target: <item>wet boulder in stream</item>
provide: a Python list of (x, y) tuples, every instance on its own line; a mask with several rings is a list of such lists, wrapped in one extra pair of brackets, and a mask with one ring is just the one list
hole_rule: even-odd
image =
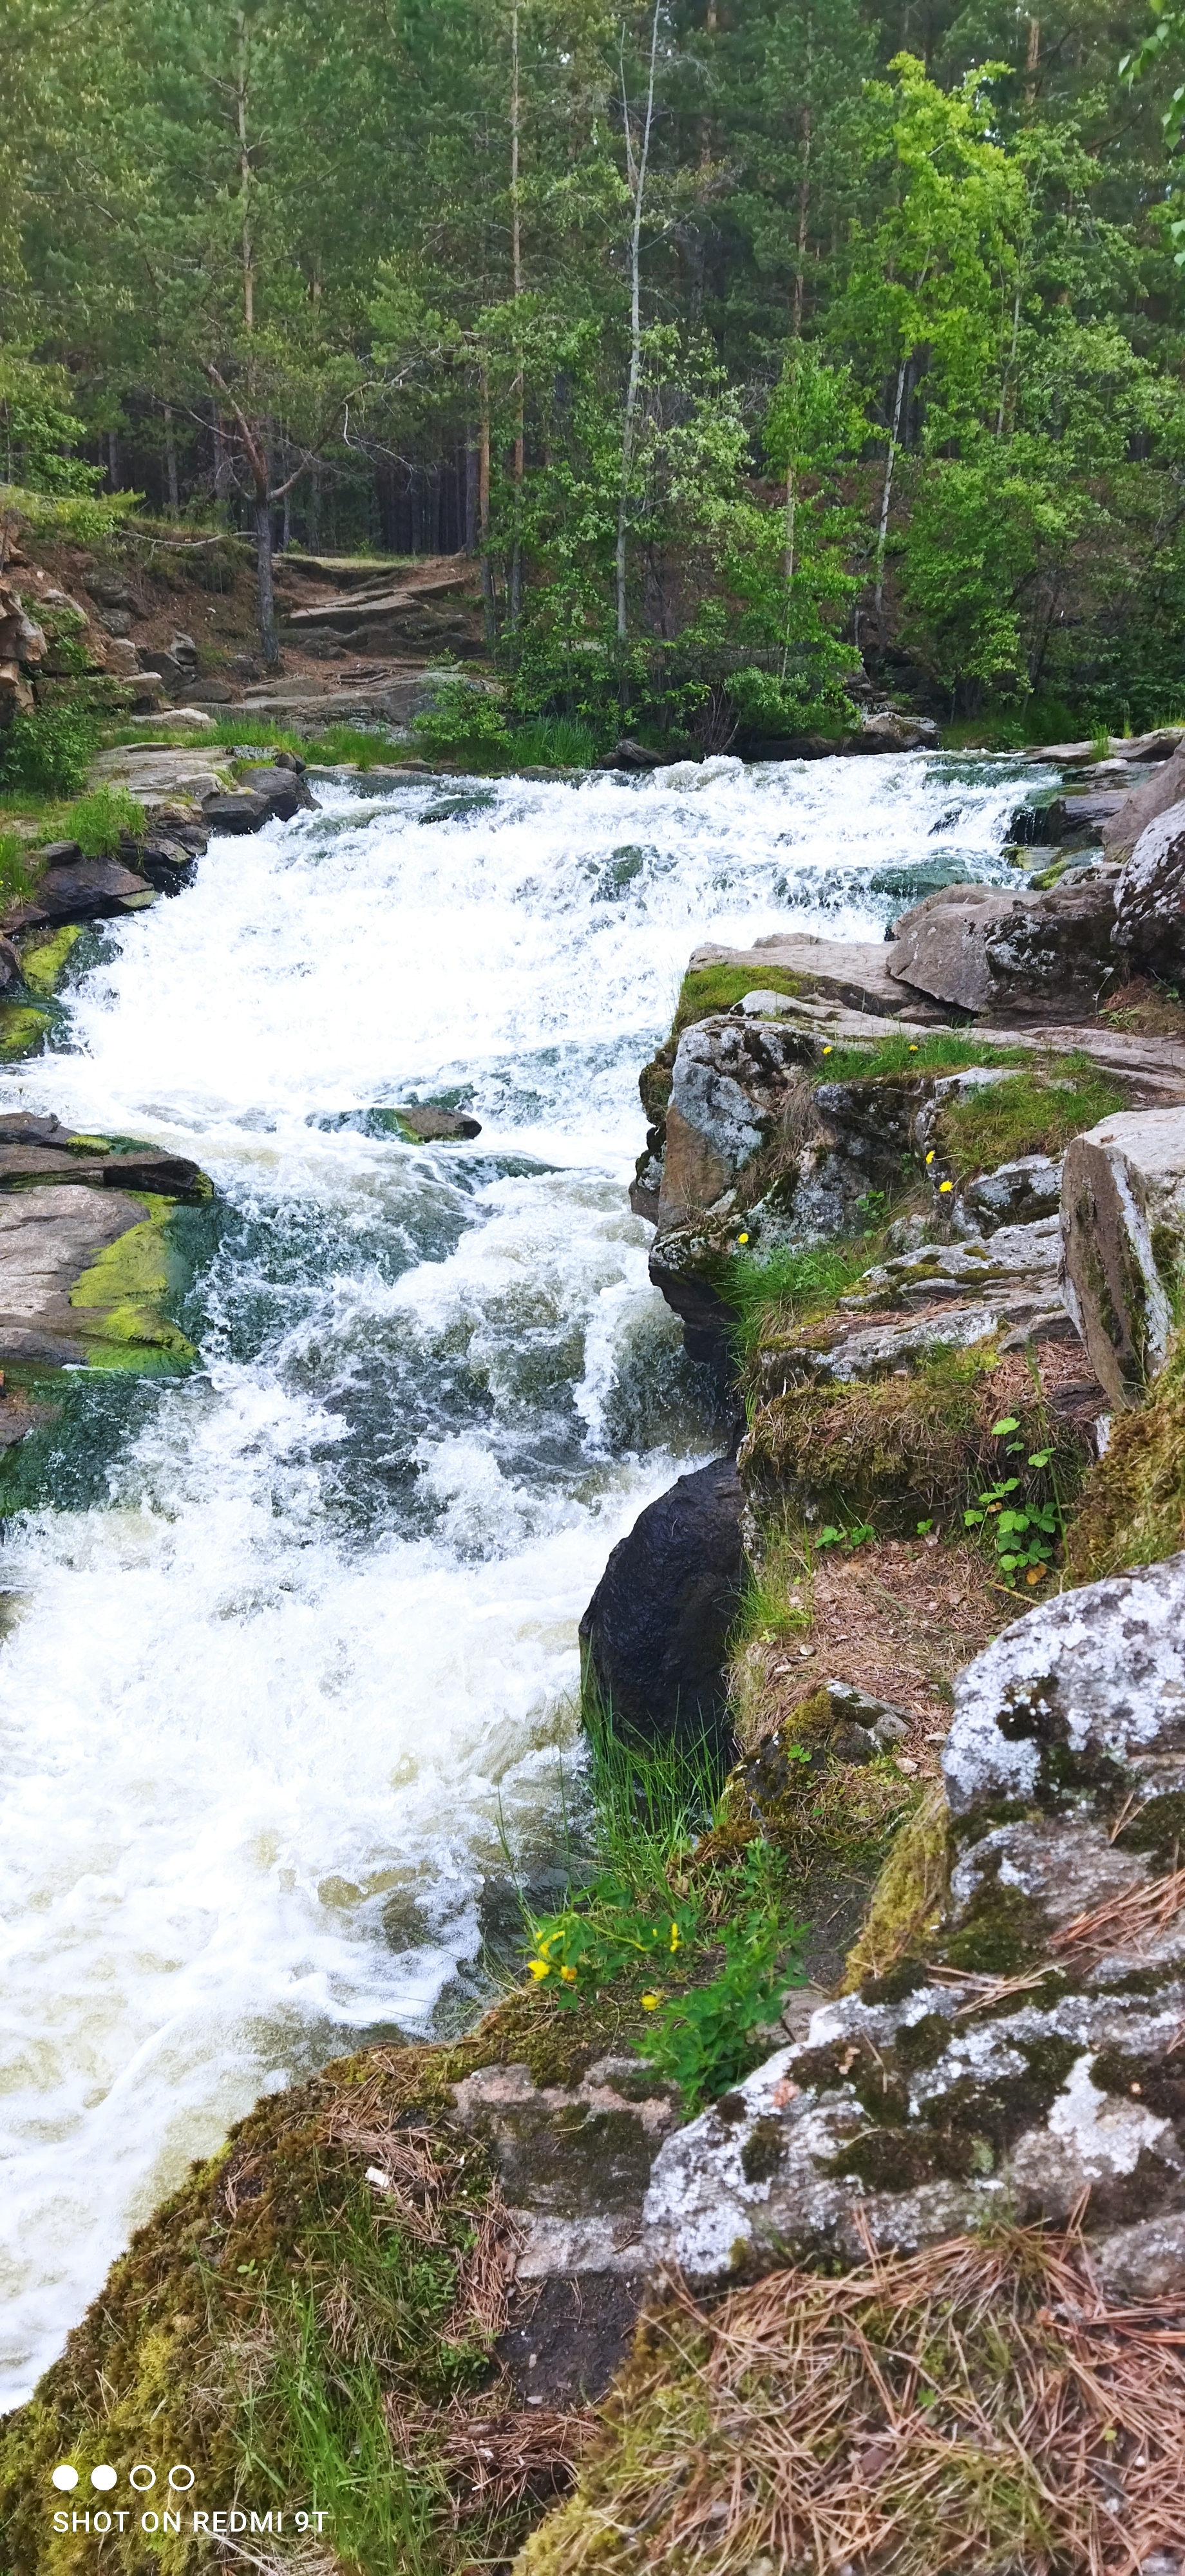
[(620, 1729), (644, 1741), (695, 1744), (704, 1736), (727, 1744), (725, 1649), (745, 1573), (741, 1526), (743, 1495), (734, 1461), (726, 1457), (680, 1479), (643, 1512), (628, 1535), (615, 1547), (579, 1627), (585, 1687), (609, 1710)]

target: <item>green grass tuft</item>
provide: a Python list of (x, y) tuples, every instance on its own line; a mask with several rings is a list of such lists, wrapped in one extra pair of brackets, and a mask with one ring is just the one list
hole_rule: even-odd
[(869, 1266), (872, 1256), (866, 1241), (838, 1240), (804, 1248), (780, 1247), (763, 1260), (751, 1255), (734, 1255), (722, 1265), (714, 1283), (737, 1315), (731, 1338), (740, 1360), (748, 1359), (775, 1329), (788, 1328), (830, 1308)]
[(948, 1102), (939, 1122), (940, 1147), (955, 1177), (961, 1180), (1031, 1153), (1059, 1154), (1073, 1137), (1124, 1108), (1127, 1096), (1122, 1084), (1083, 1053), (1073, 1053), (1039, 1072), (1029, 1069), (1006, 1082), (985, 1087)]
[(111, 857), (117, 853), (122, 839), (139, 839), (147, 827), (144, 807), (125, 787), (104, 785), (84, 794), (70, 809), (67, 817), (69, 837), (77, 840), (85, 857)]

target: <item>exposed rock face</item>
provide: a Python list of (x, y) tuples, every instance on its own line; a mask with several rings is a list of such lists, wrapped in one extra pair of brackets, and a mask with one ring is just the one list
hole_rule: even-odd
[(115, 916), (141, 909), (155, 901), (153, 886), (115, 859), (77, 859), (46, 870), (40, 879), (30, 905), (23, 909), (49, 924)]
[(724, 1646), (745, 1572), (741, 1528), (743, 1497), (734, 1462), (725, 1458), (681, 1479), (642, 1513), (631, 1532), (615, 1548), (579, 1627), (585, 1671), (618, 1723), (645, 1740), (674, 1739), (693, 1745), (705, 1733), (721, 1732), (725, 1703)]
[(659, 1208), (660, 1227), (680, 1222), (714, 1205), (785, 1114), (794, 1075), (813, 1059), (814, 1049), (798, 1030), (729, 1015), (697, 1022), (683, 1033), (676, 1055), (666, 1122), (666, 1152)]
[(159, 1200), (199, 1202), (211, 1196), (211, 1184), (192, 1162), (145, 1147), (120, 1151), (74, 1136), (55, 1119), (18, 1113), (0, 1118), (0, 1367), (26, 1363), (54, 1366), (149, 1366), (171, 1364), (192, 1354), (183, 1336), (161, 1313), (158, 1302), (168, 1286), (168, 1265)]
[(1065, 1157), (1062, 1186), (1063, 1290), (1066, 1305), (1086, 1345), (1097, 1376), (1117, 1406), (1137, 1405), (1164, 1363), (1174, 1318), (1174, 1302), (1185, 1256), (1185, 1108), (1119, 1114), (1072, 1141)]
[(1113, 879), (1109, 870), (1081, 869), (1045, 894), (1016, 894), (983, 886), (959, 886), (932, 895), (896, 921), (888, 963), (889, 974), (942, 1002), (976, 1014), (1007, 1009), (1019, 1013), (1056, 1010), (1061, 1017), (1090, 1012), (1113, 966), (1111, 935), (1114, 923)]
[(969, 1181), (961, 1192), (961, 1210), (982, 1235), (994, 1234), (999, 1228), (1027, 1224), (1059, 1213), (1061, 1200), (1062, 1160), (1035, 1154), (1004, 1164)]
[(1143, 831), (1117, 881), (1114, 945), (1134, 963), (1165, 979), (1179, 975), (1185, 962), (1185, 799), (1169, 807)]
[(1020, 1619), (961, 1676), (943, 1765), (953, 1820), (950, 1895), (929, 1968), (919, 1961), (815, 2013), (806, 2042), (780, 2052), (734, 2093), (662, 2145), (645, 2204), (649, 2260), (676, 2259), (694, 2278), (719, 2280), (739, 2261), (759, 2268), (793, 2253), (860, 2260), (865, 2228), (878, 2246), (910, 2250), (1006, 2210), (1021, 2218), (1063, 2218), (1089, 2190), (1088, 2224), (1105, 2233), (1105, 2270), (1114, 2281), (1183, 2284), (1185, 2254), (1185, 1899), (1176, 1878), (1156, 1877), (1175, 1857), (1185, 1773), (1185, 1556), (1052, 1600)]
[(1104, 827), (1103, 837), (1104, 847), (1109, 858), (1125, 860), (1132, 854), (1147, 827), (1166, 811), (1185, 798), (1185, 740), (1179, 740), (1171, 757), (1164, 761), (1130, 794)]

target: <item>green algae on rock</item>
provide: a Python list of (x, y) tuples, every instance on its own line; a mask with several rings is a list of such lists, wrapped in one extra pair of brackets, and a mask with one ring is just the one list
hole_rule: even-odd
[(145, 1194), (142, 1201), (147, 1215), (100, 1252), (95, 1262), (80, 1276), (70, 1293), (70, 1306), (98, 1319), (93, 1334), (89, 1322), (83, 1325), (89, 1366), (150, 1372), (187, 1363), (196, 1356), (193, 1345), (163, 1311), (161, 1300), (180, 1283), (180, 1266), (172, 1252), (168, 1232), (177, 1202)]

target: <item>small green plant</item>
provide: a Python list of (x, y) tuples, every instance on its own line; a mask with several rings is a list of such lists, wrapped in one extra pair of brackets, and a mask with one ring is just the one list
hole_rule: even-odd
[(413, 720), (412, 730), (417, 742), (431, 758), (447, 758), (476, 770), (506, 765), (511, 751), (511, 739), (501, 701), (478, 685), (460, 679), (448, 681), (438, 690), (434, 706)]
[(103, 786), (89, 792), (73, 805), (67, 818), (70, 833), (86, 857), (107, 857), (116, 855), (122, 840), (139, 840), (147, 827), (144, 806), (123, 786)]
[(698, 1906), (669, 1899), (661, 1905), (639, 1908), (633, 1890), (615, 1875), (604, 1875), (584, 1891), (576, 1904), (546, 1918), (527, 1917), (534, 1945), (527, 1970), (539, 1985), (545, 1984), (558, 2005), (573, 2007), (639, 1961), (669, 1964), (695, 1935), (699, 1920)]
[(874, 1540), (875, 1533), (871, 1524), (863, 1522), (844, 1527), (827, 1524), (813, 1537), (813, 1544), (816, 1551), (840, 1545), (849, 1553)]
[(1111, 738), (1109, 728), (1104, 724), (1099, 723), (1092, 728), (1091, 743), (1093, 756), (1097, 760), (1106, 760), (1110, 755)]
[(725, 1963), (715, 1977), (667, 2000), (657, 1994), (642, 1998), (655, 2015), (646, 2037), (647, 2053), (661, 2072), (679, 2084), (685, 2111), (693, 2113), (736, 2083), (759, 2058), (764, 2044), (755, 2035), (777, 2018), (790, 1989), (806, 1981), (798, 1954), (806, 1937), (805, 1927), (784, 1918), (771, 1875), (775, 1856), (759, 1840), (747, 1846), (733, 1918), (724, 1923), (719, 1938)]
[[(1062, 1516), (1057, 1500), (1013, 1504), (1009, 1498), (1020, 1491), (1020, 1477), (1014, 1473), (981, 1490), (973, 1507), (964, 1511), (964, 1526), (989, 1532), (995, 1548), (997, 1562), (1008, 1588), (1014, 1588), (1021, 1572), (1030, 1586), (1041, 1581), (1062, 1536)], [(1018, 1418), (1007, 1416), (992, 1426), (994, 1436), (1004, 1437), (1008, 1457), (1023, 1456), (1026, 1444), (1009, 1437), (1021, 1428)], [(1035, 1471), (1048, 1470), (1053, 1453), (1049, 1447), (1028, 1454), (1025, 1463)]]
[(0, 788), (40, 796), (74, 796), (83, 787), (89, 764), (98, 745), (100, 728), (92, 711), (82, 705), (66, 703), (15, 717), (0, 734)]
[(0, 832), (0, 899), (9, 902), (22, 899), (30, 893), (31, 885), (23, 840), (16, 834)]
[(794, 1325), (816, 1313), (826, 1311), (869, 1265), (865, 1242), (840, 1241), (801, 1248), (778, 1247), (765, 1259), (750, 1253), (735, 1254), (722, 1263), (714, 1284), (737, 1316), (731, 1335), (740, 1360), (750, 1357), (777, 1324)]

